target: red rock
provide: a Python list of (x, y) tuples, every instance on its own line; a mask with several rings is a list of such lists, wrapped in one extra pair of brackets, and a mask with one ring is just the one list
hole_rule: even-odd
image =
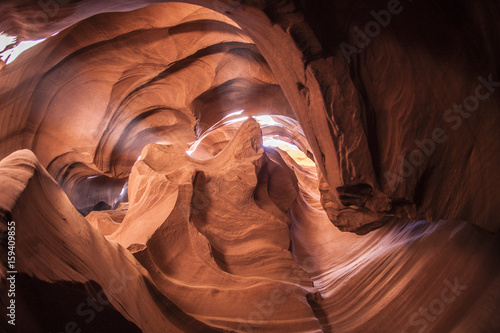
[[(8, 64), (0, 63), (0, 226), (5, 235), (8, 221), (15, 220), (19, 278), (26, 290), (19, 304), (25, 331), (62, 331), (77, 311), (60, 305), (103, 294), (109, 302), (102, 311), (109, 322), (97, 319), (89, 326), (77, 315), (82, 330), (107, 331), (112, 323), (124, 330), (149, 332), (182, 331), (296, 332), (325, 331), (499, 331), (500, 295), (498, 262), (500, 134), (498, 50), (500, 6), (494, 1), (479, 2), (281, 1), (191, 0), (190, 4), (99, 0), (63, 1), (7, 0), (0, 3), (0, 31), (21, 40), (48, 38)], [(293, 144), (304, 154), (301, 160), (281, 148), (263, 147), (263, 140), (272, 138)], [(39, 302), (41, 295), (54, 292), (54, 303)], [(124, 271), (128, 278), (111, 285), (115, 273)], [(7, 267), (2, 266), (2, 283), (6, 283)], [(311, 157), (316, 166), (303, 162)], [(112, 290), (119, 284), (124, 291)]]

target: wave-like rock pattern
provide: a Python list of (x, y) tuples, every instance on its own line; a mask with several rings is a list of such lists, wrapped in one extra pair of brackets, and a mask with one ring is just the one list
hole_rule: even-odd
[[(4, 141), (2, 157), (19, 148), (41, 149), (55, 140), (65, 138), (52, 153), (39, 158), (53, 175), (68, 166), (65, 156), (107, 176), (127, 175), (136, 156), (145, 144), (157, 141), (193, 142), (191, 129), (198, 116), (198, 136), (229, 112), (244, 108), (254, 113), (280, 114), (296, 118), (304, 130), (322, 176), (322, 203), (331, 221), (343, 230), (365, 233), (397, 218), (465, 220), (493, 232), (498, 230), (498, 178), (495, 173), (499, 166), (498, 69), (496, 64), (499, 35), (494, 28), (487, 30), (485, 26), (498, 27), (493, 13), (500, 13), (500, 7), (492, 0), (485, 4), (470, 4), (464, 0), (447, 6), (426, 1), (415, 4), (391, 3), (391, 15), (387, 3), (373, 0), (345, 5), (321, 1), (316, 4), (290, 0), (277, 3), (198, 0), (191, 3), (215, 10), (219, 13), (193, 5), (167, 3), (150, 6), (146, 3), (101, 1), (66, 2), (43, 6), (29, 0), (10, 0), (2, 4), (0, 29), (23, 39), (60, 34), (31, 52), (37, 61), (21, 57), (16, 66), (4, 67), (1, 73), (5, 100), (25, 96), (6, 108), (3, 119), (10, 125), (0, 134)], [(74, 129), (66, 125), (66, 135), (55, 138), (49, 134), (65, 122), (66, 105), (76, 106), (75, 113), (85, 115), (80, 105), (89, 105), (95, 117), (70, 121), (97, 129), (81, 138), (67, 138)], [(381, 15), (387, 20), (372, 38), (359, 37), (359, 29), (372, 26)], [(69, 194), (74, 186), (66, 172), (57, 179)], [(10, 91), (13, 82), (22, 91)], [(477, 44), (476, 31), (483, 43)]]
[[(92, 300), (96, 306), (108, 305), (120, 312), (120, 320), (134, 323), (140, 329), (147, 332), (184, 331), (198, 327), (199, 331), (211, 329), (187, 314), (168, 298), (162, 296), (155, 287), (148, 272), (137, 261), (130, 252), (115, 242), (110, 242), (78, 213), (60, 187), (41, 165), (32, 152), (25, 150), (20, 150), (0, 161), (2, 229), (5, 235), (8, 221), (16, 221), (16, 263), (17, 271), (27, 275), (32, 280), (53, 283), (68, 281), (75, 283), (67, 288), (56, 288), (55, 293), (52, 297), (62, 299), (75, 295), (79, 288), (77, 284), (95, 284), (92, 288), (86, 287), (83, 293), (85, 301), (74, 308), (67, 308), (62, 315), (65, 320), (77, 322), (85, 331), (89, 331), (85, 324), (91, 324), (99, 311), (92, 311)], [(35, 301), (31, 307), (21, 310), (29, 316), (18, 319), (16, 327), (19, 332), (28, 332), (32, 326), (35, 332), (66, 329), (50, 323), (42, 324), (28, 320), (44, 310), (40, 308)], [(6, 278), (6, 267), (2, 264), (2, 280)], [(2, 304), (6, 296), (2, 294)], [(97, 327), (98, 331), (102, 331), (102, 327)], [(30, 286), (37, 283), (26, 283)]]

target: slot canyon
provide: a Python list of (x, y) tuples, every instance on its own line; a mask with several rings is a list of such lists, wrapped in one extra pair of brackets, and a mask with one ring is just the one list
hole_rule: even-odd
[[(188, 0), (181, 2), (156, 0), (1, 0), (0, 5), (0, 36), (11, 39), (0, 48), (0, 227), (2, 332), (56, 333), (171, 332), (500, 332), (500, 1), (493, 0)], [(24, 42), (38, 42), (21, 53)]]

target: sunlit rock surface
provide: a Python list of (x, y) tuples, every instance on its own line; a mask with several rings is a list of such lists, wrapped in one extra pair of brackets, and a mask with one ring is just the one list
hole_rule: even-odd
[[(2, 235), (6, 236), (7, 222), (16, 221), (18, 332), (60, 332), (73, 325), (85, 332), (199, 332), (220, 331), (253, 332), (500, 332), (499, 228), (500, 224), (500, 134), (498, 50), (500, 5), (494, 0), (484, 2), (282, 1), (190, 1), (186, 3), (151, 1), (54, 1), (11, 0), (0, 2), (0, 31), (20, 41), (47, 38), (0, 69), (0, 211)], [(7, 287), (6, 244), (2, 240), (2, 284)], [(6, 292), (1, 294), (2, 308), (8, 303)], [(3, 316), (0, 325), (11, 331)]]

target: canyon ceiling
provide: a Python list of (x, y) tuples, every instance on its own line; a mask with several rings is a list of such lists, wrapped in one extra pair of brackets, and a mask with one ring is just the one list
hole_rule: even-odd
[(45, 39), (10, 63), (0, 62), (0, 205), (2, 309), (9, 305), (8, 231), (15, 221), (16, 327), (2, 314), (0, 325), (5, 331), (34, 332), (500, 332), (500, 272), (499, 268), (500, 190), (500, 1), (402, 1), (269, 0), (118, 1), (104, 0), (7, 0), (0, 2), (0, 32), (17, 38), (11, 49), (24, 40)]

